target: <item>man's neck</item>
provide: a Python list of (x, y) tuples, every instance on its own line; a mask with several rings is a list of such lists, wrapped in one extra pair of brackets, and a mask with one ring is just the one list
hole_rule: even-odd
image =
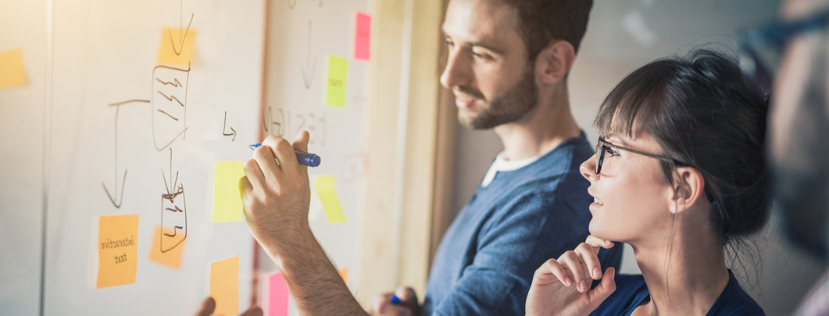
[(504, 147), (504, 151), (507, 160), (513, 161), (536, 157), (550, 151), (564, 141), (568, 139), (580, 136), (581, 132), (570, 111), (569, 99), (565, 88), (563, 93), (558, 93), (559, 97), (555, 98), (549, 102), (539, 104), (522, 118), (514, 122), (497, 126), (494, 130), (499, 137)]

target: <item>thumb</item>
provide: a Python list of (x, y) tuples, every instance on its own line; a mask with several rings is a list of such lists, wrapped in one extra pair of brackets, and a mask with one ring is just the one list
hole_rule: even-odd
[(293, 146), (294, 150), (298, 151), (307, 152), (308, 150), (308, 144), (310, 139), (310, 135), (308, 132), (303, 130), (296, 137), (293, 143)]
[(609, 267), (605, 272), (599, 285), (589, 292), (589, 299), (592, 311), (599, 307), (600, 304), (604, 301), (616, 290), (615, 277), (615, 268)]

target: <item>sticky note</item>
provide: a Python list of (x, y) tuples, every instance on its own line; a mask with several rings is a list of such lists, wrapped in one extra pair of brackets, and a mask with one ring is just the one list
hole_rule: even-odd
[(370, 58), (370, 34), (371, 16), (357, 11), (355, 32), (354, 55), (355, 59), (368, 61)]
[(153, 240), (151, 246), (149, 258), (152, 261), (174, 268), (179, 268), (182, 256), (183, 249), (185, 245), (183, 240), (173, 248), (162, 253), (162, 233), (168, 234), (167, 236), (175, 233), (171, 231), (166, 231), (162, 232), (162, 227), (156, 227), (153, 234)]
[(131, 215), (101, 216), (99, 220), (98, 251), (99, 265), (96, 288), (102, 288), (135, 283), (137, 264), (137, 244), (139, 215)]
[(345, 108), (346, 92), (346, 85), (348, 69), (348, 62), (346, 59), (330, 55), (329, 54), (328, 67), (326, 97), (326, 105), (338, 108)]
[(193, 29), (167, 28), (162, 29), (162, 37), (159, 51), (157, 59), (157, 63), (188, 66), (193, 58), (195, 47), (195, 41), (196, 33)]
[(23, 53), (22, 49), (16, 49), (14, 50), (0, 52), (0, 88), (22, 86), (27, 84), (27, 79), (23, 57)]
[(337, 270), (342, 279), (345, 284), (348, 284), (348, 267), (344, 267)]
[(280, 272), (276, 272), (269, 276), (269, 293), (268, 316), (287, 316), (288, 314), (289, 291), (284, 279)]
[(216, 307), (214, 311), (214, 315), (233, 316), (239, 313), (239, 256), (211, 263), (210, 280), (210, 295), (216, 302)]
[(243, 212), (243, 206), (239, 184), (239, 179), (245, 176), (243, 162), (229, 161), (216, 161), (214, 172), (214, 185), (213, 208), (212, 221), (213, 223), (242, 221), (244, 217)]
[(343, 223), (347, 221), (336, 193), (335, 188), (336, 177), (332, 176), (318, 176), (315, 182), (315, 188), (318, 196), (319, 196), (322, 203), (325, 214), (329, 223)]

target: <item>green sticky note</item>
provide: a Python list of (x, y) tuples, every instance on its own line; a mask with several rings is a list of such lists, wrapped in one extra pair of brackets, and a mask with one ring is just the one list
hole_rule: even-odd
[(345, 108), (346, 92), (346, 87), (348, 68), (348, 62), (346, 59), (330, 55), (329, 54), (328, 67), (328, 71), (326, 89), (326, 105), (339, 108)]
[(332, 176), (318, 176), (315, 182), (315, 187), (317, 194), (322, 202), (325, 214), (329, 223), (343, 223), (347, 221), (336, 193), (335, 189), (336, 177)]
[(243, 208), (239, 183), (240, 178), (245, 177), (243, 162), (231, 161), (215, 161), (214, 179), (213, 206), (212, 222), (216, 223), (225, 222), (233, 222), (242, 221), (244, 217)]

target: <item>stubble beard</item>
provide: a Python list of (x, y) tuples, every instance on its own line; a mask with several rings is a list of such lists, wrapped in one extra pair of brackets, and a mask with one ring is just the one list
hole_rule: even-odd
[[(477, 130), (486, 129), (490, 129), (500, 125), (514, 122), (522, 118), (536, 107), (538, 102), (538, 88), (535, 81), (533, 68), (528, 68), (525, 71), (522, 79), (516, 85), (501, 96), (485, 104), (477, 115), (471, 116), (459, 116), (459, 121), (466, 127)], [(465, 87), (458, 87), (459, 90), (468, 94), (479, 97), (479, 99), (486, 101), (480, 91)]]

